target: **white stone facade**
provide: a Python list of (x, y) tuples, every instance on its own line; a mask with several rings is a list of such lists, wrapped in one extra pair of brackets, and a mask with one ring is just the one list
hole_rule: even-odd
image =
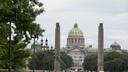
[(67, 40), (67, 43), (66, 50), (64, 51), (68, 52), (66, 53), (72, 57), (74, 65), (73, 66), (70, 70), (73, 71), (83, 71), (83, 69), (82, 65), (84, 61), (84, 59), (86, 55), (85, 44), (85, 40), (83, 34), (83, 32), (79, 29), (77, 23), (76, 25), (75, 23), (74, 28), (72, 28), (69, 32)]

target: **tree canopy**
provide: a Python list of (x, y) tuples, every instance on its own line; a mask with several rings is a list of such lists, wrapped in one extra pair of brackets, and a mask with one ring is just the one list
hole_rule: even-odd
[[(43, 11), (43, 4), (39, 2), (36, 0), (0, 0), (0, 68), (2, 68), (6, 69), (10, 67), (13, 69), (17, 69), (22, 68), (26, 66), (26, 61), (27, 59), (30, 55), (30, 50), (28, 49), (26, 49), (26, 47), (29, 43), (32, 38), (33, 34), (37, 39), (39, 37), (37, 36), (42, 36), (42, 32), (44, 32), (44, 30), (40, 28), (39, 24), (36, 23), (36, 17), (42, 13)], [(11, 42), (9, 39), (9, 34), (11, 34)], [(10, 43), (10, 47), (9, 45)]]
[[(127, 71), (128, 69), (128, 53), (121, 52), (123, 53), (115, 52), (107, 52), (109, 53), (105, 53), (104, 56), (104, 69), (105, 71), (114, 72), (120, 72)], [(85, 70), (92, 71), (97, 71), (97, 54), (91, 54), (93, 55), (89, 55), (85, 57), (83, 65)]]
[(97, 55), (93, 54), (91, 55), (89, 55), (85, 57), (83, 65), (84, 70), (92, 71), (96, 71), (97, 69)]
[[(49, 50), (51, 51), (48, 50), (46, 51), (40, 51), (36, 52), (35, 56), (29, 60), (29, 64), (28, 65), (30, 69), (33, 69), (34, 66), (34, 69), (40, 70), (44, 69), (45, 70), (54, 70), (54, 58), (55, 60), (54, 54), (54, 50)], [(63, 52), (61, 52), (60, 54), (60, 58), (59, 62), (60, 60), (61, 70), (63, 70), (69, 68), (73, 65), (72, 58), (70, 56)]]

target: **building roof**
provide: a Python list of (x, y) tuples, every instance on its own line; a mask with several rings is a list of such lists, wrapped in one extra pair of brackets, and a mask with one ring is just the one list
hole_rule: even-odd
[(83, 38), (83, 33), (80, 29), (80, 27), (79, 29), (77, 24), (74, 24), (74, 28), (73, 28), (69, 31), (69, 35), (67, 35), (72, 37), (73, 36), (82, 36)]
[(112, 46), (121, 46), (116, 42), (115, 42), (110, 45)]

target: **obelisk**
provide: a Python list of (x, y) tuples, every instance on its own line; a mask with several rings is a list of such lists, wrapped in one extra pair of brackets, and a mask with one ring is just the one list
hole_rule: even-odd
[(104, 34), (103, 23), (100, 23), (98, 29), (98, 66), (97, 71), (100, 72), (104, 72), (104, 64), (103, 66), (104, 60)]
[(59, 63), (60, 55), (60, 26), (58, 22), (56, 23), (55, 34), (55, 57), (54, 68), (54, 72), (60, 72), (60, 61)]

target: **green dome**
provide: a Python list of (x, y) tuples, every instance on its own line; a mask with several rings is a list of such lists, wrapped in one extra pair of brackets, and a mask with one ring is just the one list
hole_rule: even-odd
[(111, 46), (120, 46), (117, 42), (113, 42), (115, 43), (111, 44)]
[(76, 25), (75, 23), (74, 28), (72, 28), (69, 32), (69, 36), (83, 36), (83, 32), (79, 29), (77, 23)]

